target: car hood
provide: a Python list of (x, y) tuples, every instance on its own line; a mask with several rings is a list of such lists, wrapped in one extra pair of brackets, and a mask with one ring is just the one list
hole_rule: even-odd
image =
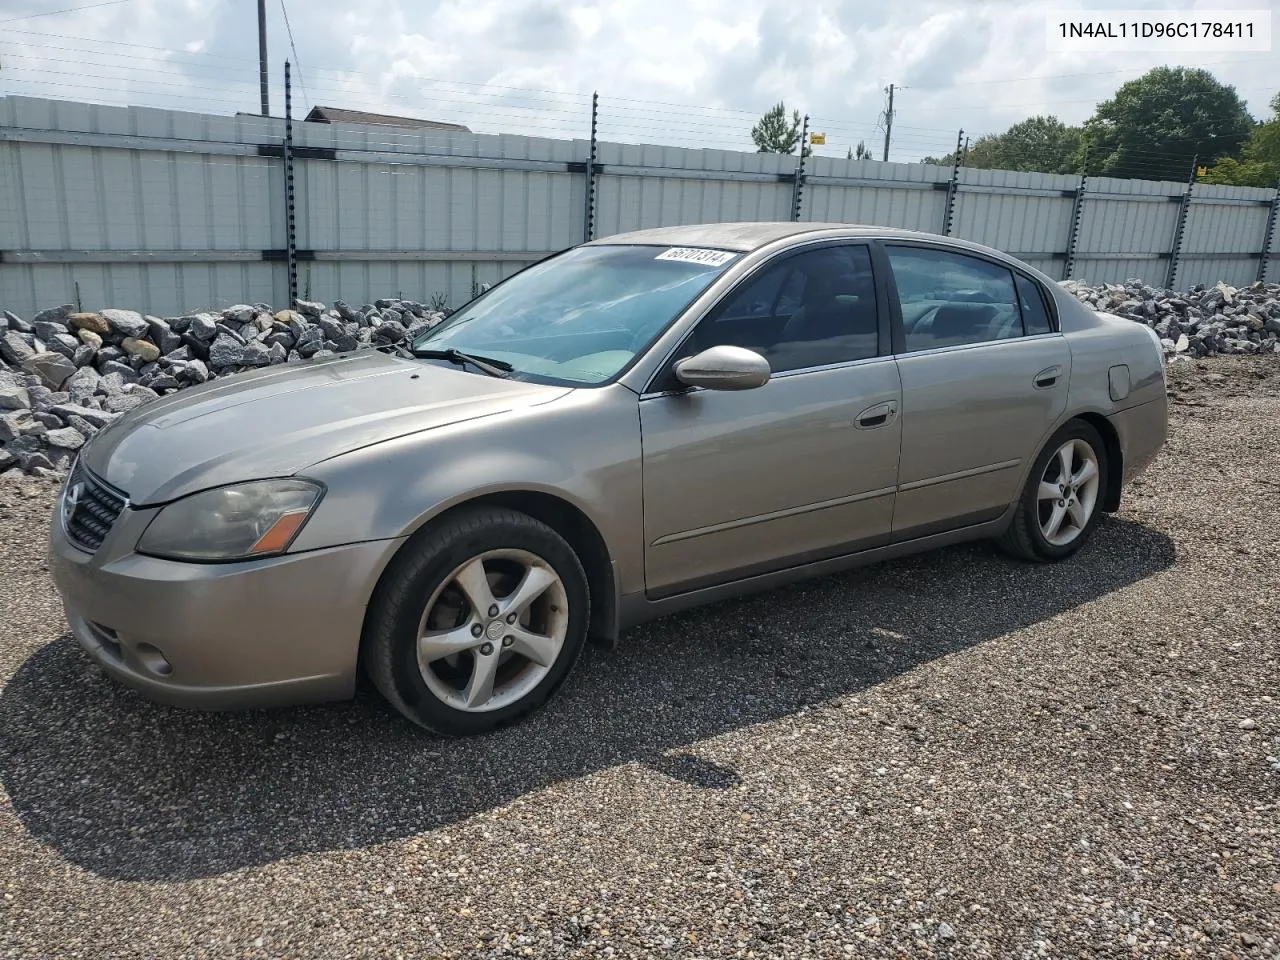
[(571, 389), (508, 380), (364, 350), (358, 354), (275, 366), (216, 380), (146, 403), (104, 428), (82, 451), (86, 467), (128, 495), (134, 505), (157, 504), (216, 485), (291, 475), (312, 464), (356, 449), (413, 433), (554, 400)]

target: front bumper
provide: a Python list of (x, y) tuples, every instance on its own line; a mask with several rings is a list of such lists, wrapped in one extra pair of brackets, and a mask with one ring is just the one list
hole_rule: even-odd
[(366, 607), (379, 575), (403, 540), (367, 542), (254, 561), (222, 564), (181, 563), (142, 556), (131, 551), (153, 511), (126, 509), (95, 554), (85, 553), (68, 539), (56, 509), (50, 531), (50, 569), (75, 639), (110, 676), (158, 701), (181, 707), (220, 710), (345, 699), (354, 693), (359, 644)]

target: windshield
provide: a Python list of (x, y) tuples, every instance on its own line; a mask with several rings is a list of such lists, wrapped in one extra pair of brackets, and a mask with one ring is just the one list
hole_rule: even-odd
[(709, 249), (627, 245), (581, 246), (524, 270), (458, 310), (444, 322), (414, 339), (415, 350), (456, 350), (510, 363), (512, 378), (569, 385), (600, 384), (613, 378), (653, 341), (684, 309), (741, 255), (736, 253)]

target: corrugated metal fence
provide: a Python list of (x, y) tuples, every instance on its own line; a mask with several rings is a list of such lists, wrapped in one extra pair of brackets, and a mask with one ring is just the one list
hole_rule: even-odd
[[(0, 307), (27, 316), (42, 307), (71, 302), (89, 309), (116, 304), (166, 316), (243, 301), (283, 304), (287, 299), (283, 121), (247, 115), (232, 117), (7, 96), (0, 99)], [(1268, 190), (1008, 172), (949, 167), (809, 157), (798, 186), (795, 156), (605, 143), (598, 145), (594, 170), (594, 237), (652, 226), (715, 221), (791, 219), (798, 187), (799, 219), (884, 225), (952, 234), (1006, 250), (1057, 278), (1072, 276), (1102, 283), (1138, 277), (1152, 284), (1249, 283), (1266, 271), (1280, 278), (1274, 237), (1278, 195)], [(300, 294), (358, 304), (383, 295), (428, 300), (437, 293), (457, 306), (476, 288), (584, 239), (590, 141), (448, 133), (375, 126), (294, 123)]]

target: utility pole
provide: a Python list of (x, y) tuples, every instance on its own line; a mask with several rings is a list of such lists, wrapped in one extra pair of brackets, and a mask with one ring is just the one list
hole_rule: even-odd
[(270, 115), (269, 104), (269, 89), (267, 47), (266, 0), (258, 0), (258, 34), (259, 38), (260, 86), (261, 115), (265, 117)]
[(888, 98), (887, 107), (884, 114), (885, 122), (885, 134), (882, 161), (887, 162), (889, 157), (890, 142), (894, 111), (894, 85), (892, 82), (887, 89)]

